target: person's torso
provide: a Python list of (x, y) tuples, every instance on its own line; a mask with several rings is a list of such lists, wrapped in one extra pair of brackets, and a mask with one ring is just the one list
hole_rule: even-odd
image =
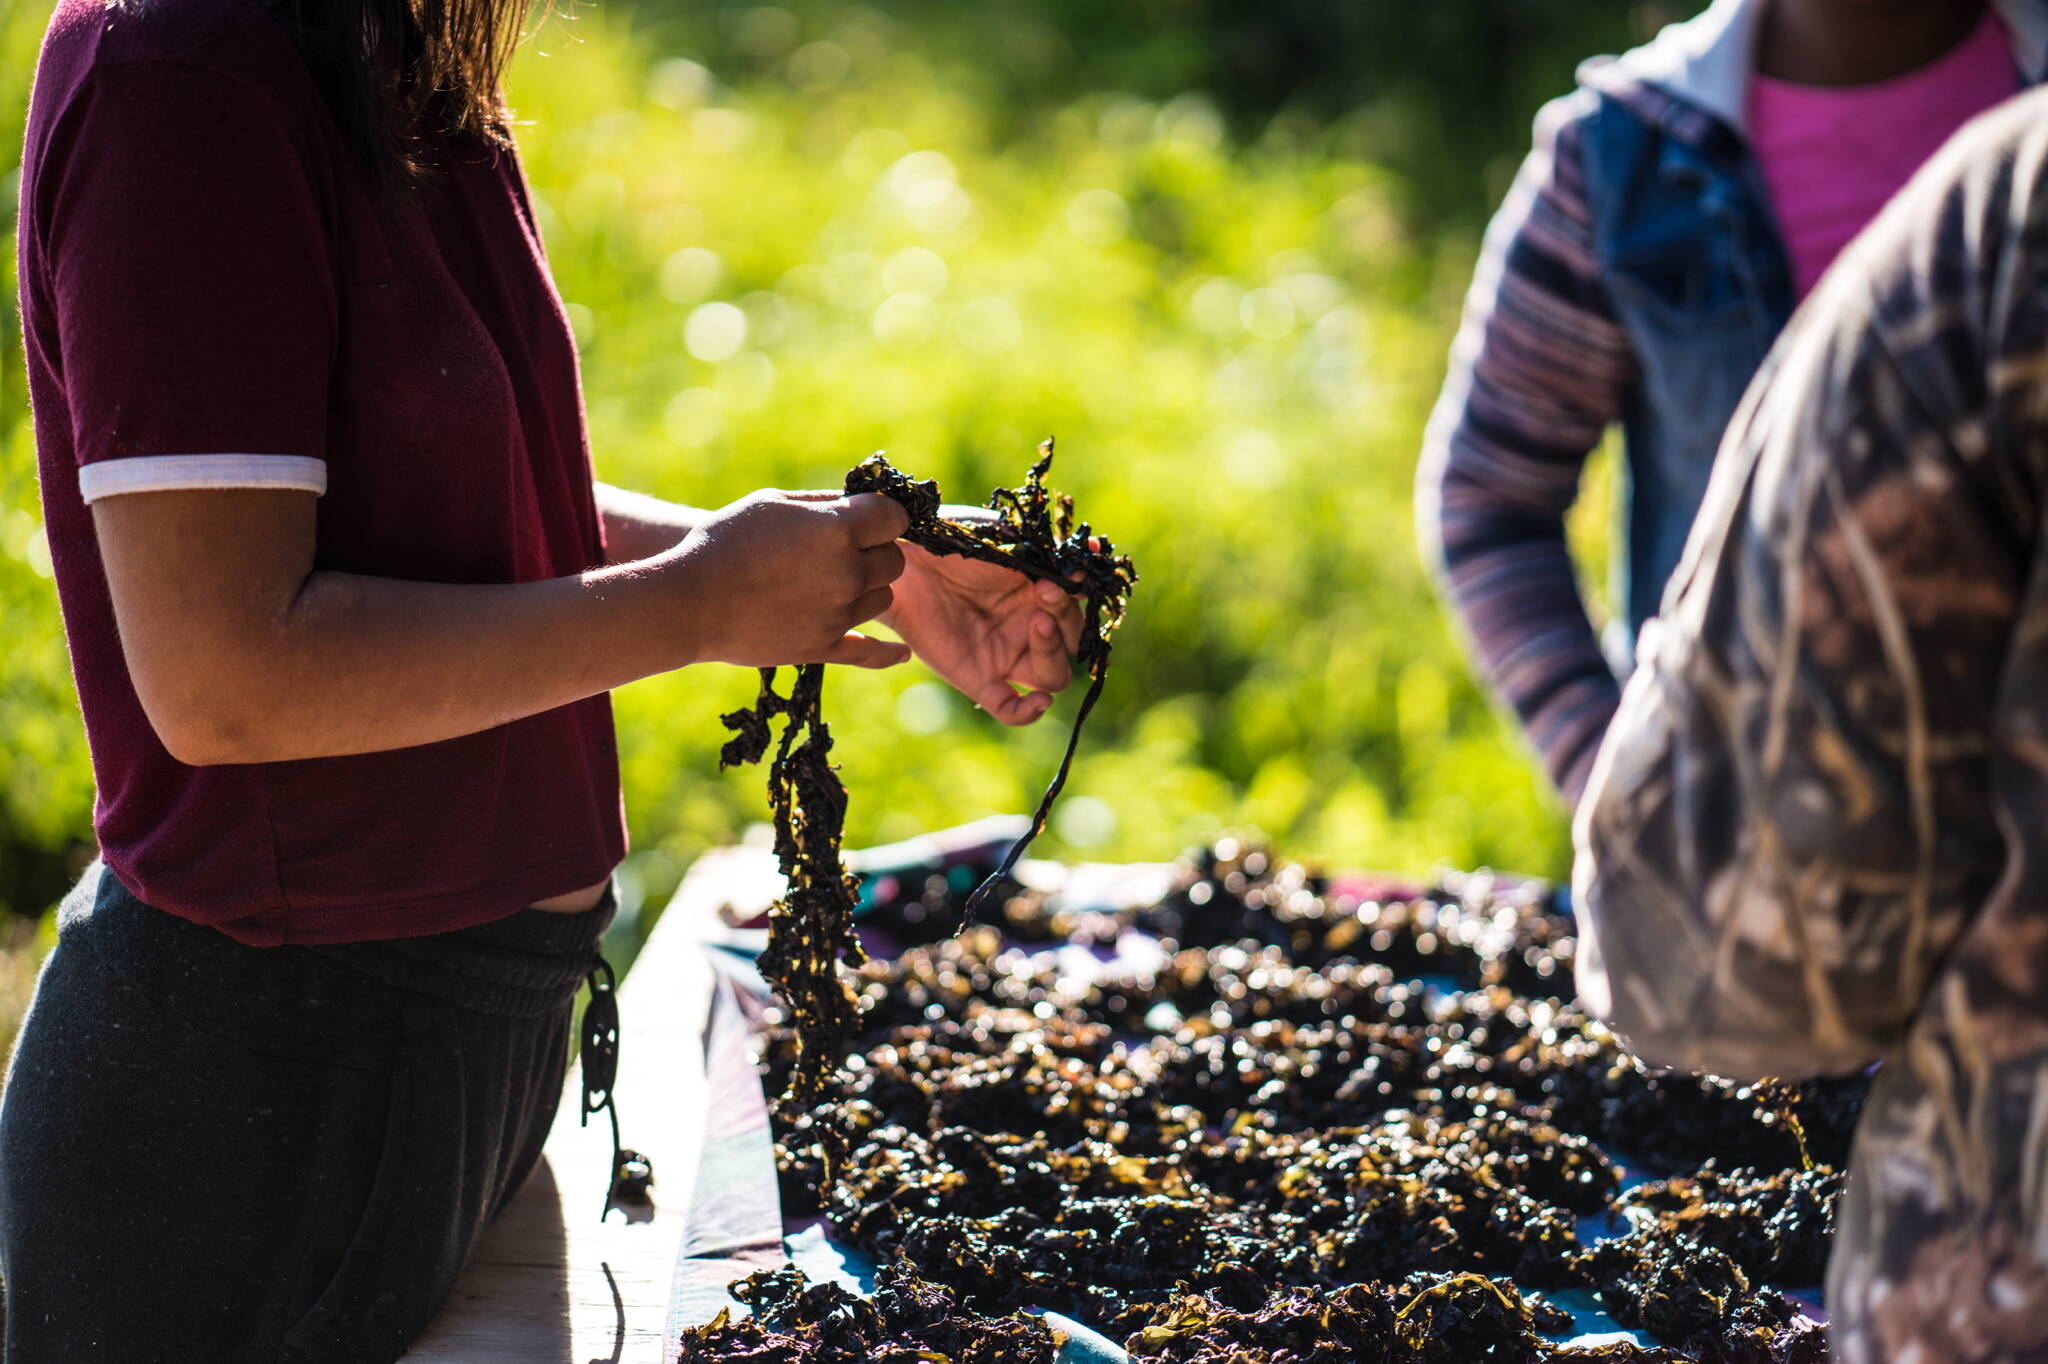
[[(207, 66), (260, 88), (280, 112), (315, 184), (337, 306), (326, 418), (327, 492), (317, 502), (316, 569), (440, 583), (513, 583), (566, 575), (600, 564), (604, 554), (584, 436), (575, 350), (511, 152), (455, 137), (430, 147), (428, 174), (416, 196), (395, 198), (372, 187), (283, 32), (249, 0), (155, 0), (114, 10), (95, 0), (62, 0), (38, 67), (21, 188), (21, 293), (48, 536), (99, 787), (95, 824), (106, 860), (144, 900), (255, 942), (352, 940), (459, 928), (603, 877), (623, 850), (609, 704), (604, 696), (446, 743), (350, 757), (227, 767), (190, 768), (170, 757), (147, 722), (126, 671), (89, 509), (79, 491), (72, 432), (105, 415), (70, 409), (45, 263), (36, 185), (49, 164), (68, 153), (66, 114), (102, 62), (170, 61)], [(206, 320), (166, 320), (166, 334)]]
[(1836, 256), (1964, 122), (2018, 92), (2019, 82), (2011, 38), (1996, 10), (1987, 7), (1964, 39), (1935, 60), (1890, 79), (1848, 87), (1812, 86), (1754, 73), (1746, 98), (1747, 130), (1763, 182), (1791, 262), (1798, 296), (1804, 298)]
[[(1589, 63), (1580, 74), (1596, 98), (1581, 139), (1598, 270), (1637, 361), (1639, 381), (1622, 418), (1626, 456), (1617, 587), (1631, 636), (1656, 613), (1700, 507), (1727, 424), (1801, 297), (1793, 261), (1754, 143), (1742, 125), (1762, 0), (1721, 0), (1698, 19), (1666, 30), (1657, 41), (1616, 61)], [(2027, 41), (2048, 37), (2048, 17), (2008, 3), (2007, 13), (2024, 15)], [(1946, 103), (1939, 112), (1951, 132), (1966, 116)]]

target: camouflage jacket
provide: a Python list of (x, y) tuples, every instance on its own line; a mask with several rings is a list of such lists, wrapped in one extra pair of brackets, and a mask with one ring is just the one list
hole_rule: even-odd
[(1963, 130), (1850, 249), (1794, 320), (1729, 428), (1703, 513), (1602, 748), (1576, 826), (1582, 996), (1652, 1061), (1746, 1077), (1850, 1071), (1883, 1061), (1861, 1125), (1828, 1288), (1839, 1357), (1857, 1364), (1950, 1364), (2048, 1359), (2048, 526), (2048, 92), (2022, 97)]

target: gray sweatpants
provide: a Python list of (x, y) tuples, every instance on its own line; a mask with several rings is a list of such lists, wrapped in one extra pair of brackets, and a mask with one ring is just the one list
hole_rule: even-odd
[(96, 866), (60, 910), (60, 940), (45, 967), (0, 1100), (0, 1254), (7, 1364), (311, 1364), (371, 1364), (396, 1359), (443, 1305), (483, 1226), (535, 1165), (563, 1088), (573, 999), (614, 910), (610, 899), (582, 916), (527, 911), (455, 934), (343, 946), (253, 948), (144, 904)]

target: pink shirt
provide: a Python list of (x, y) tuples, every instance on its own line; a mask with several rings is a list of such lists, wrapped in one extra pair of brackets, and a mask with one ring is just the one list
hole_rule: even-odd
[(1851, 87), (1811, 86), (1755, 75), (1747, 97), (1750, 136), (1791, 262), (1798, 295), (1803, 298), (1838, 253), (1950, 135), (1970, 118), (2018, 91), (2017, 69), (2007, 30), (1989, 7), (1968, 38), (1927, 66), (1887, 81)]

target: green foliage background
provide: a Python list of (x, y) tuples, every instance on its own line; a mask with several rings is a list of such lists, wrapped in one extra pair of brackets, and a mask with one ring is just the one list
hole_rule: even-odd
[[(1568, 86), (1572, 62), (1667, 17), (1604, 0), (1349, 6), (1186, 0), (837, 4), (655, 6), (606, 3), (545, 20), (509, 82), (556, 276), (580, 334), (592, 441), (601, 477), (708, 507), (765, 485), (825, 486), (876, 447), (964, 502), (1020, 478), (1038, 438), (1059, 436), (1056, 481), (1137, 560), (1144, 577), (1051, 847), (1065, 852), (1156, 859), (1232, 824), (1258, 825), (1299, 853), (1387, 869), (1487, 863), (1558, 875), (1568, 860), (1564, 821), (1521, 746), (1473, 685), (1418, 561), (1410, 519), (1411, 472), (1486, 208), (1506, 182), (1539, 98)], [(0, 326), (0, 906), (35, 913), (88, 853), (91, 786), (42, 539), (13, 308)], [(912, 665), (885, 675), (836, 674), (827, 690), (859, 843), (1028, 805), (1053, 767), (1072, 701), (1031, 732), (1003, 731)], [(708, 667), (632, 685), (617, 695), (637, 887), (658, 896), (702, 847), (731, 839), (764, 810), (758, 772), (717, 774), (718, 714), (751, 694), (751, 674)], [(0, 222), (11, 298), (16, 151), (44, 0), (0, 0)], [(1600, 577), (1604, 493), (1582, 514), (1592, 578)]]

